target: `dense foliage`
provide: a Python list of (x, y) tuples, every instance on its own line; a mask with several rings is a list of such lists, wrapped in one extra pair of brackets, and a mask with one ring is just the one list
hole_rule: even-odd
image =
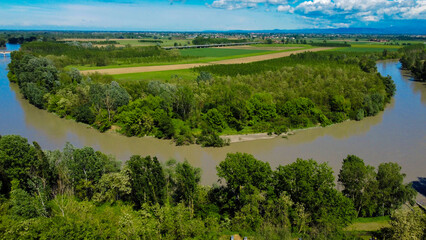
[(332, 42), (325, 42), (319, 43), (321, 42), (316, 42), (314, 43), (314, 42), (309, 44), (312, 46), (325, 47), (351, 47), (351, 45), (345, 42), (344, 43)]
[(192, 40), (192, 43), (195, 45), (202, 45), (215, 44), (234, 43), (240, 43), (247, 42), (247, 39), (236, 39), (220, 38), (216, 38), (200, 36), (198, 36)]
[(407, 46), (399, 50), (403, 55), (400, 61), (404, 69), (410, 70), (416, 80), (422, 81), (426, 81), (426, 49), (424, 45), (425, 44), (419, 44), (415, 45)]
[(353, 200), (354, 205), (359, 217), (366, 217), (388, 215), (394, 210), (400, 208), (402, 204), (413, 199), (415, 192), (411, 185), (404, 185), (403, 182), (405, 175), (400, 173), (401, 167), (394, 163), (383, 163), (379, 165), (377, 172), (375, 172), (374, 167), (364, 164), (363, 160), (354, 155), (350, 155), (343, 161), (343, 165), (340, 171), (338, 180), (344, 188), (342, 192), (344, 195)]
[(33, 55), (47, 57), (52, 60), (57, 67), (64, 67), (68, 65), (80, 65), (103, 66), (114, 64), (145, 63), (160, 61), (176, 61), (184, 58), (176, 51), (167, 51), (157, 46), (135, 47), (127, 47), (117, 48), (112, 45), (109, 45), (105, 47), (94, 47), (91, 42), (33, 42), (22, 45), (22, 51), (29, 52)]
[[(79, 149), (67, 144), (63, 150), (43, 151), (36, 142), (29, 144), (26, 139), (19, 136), (12, 135), (0, 137), (0, 174), (1, 178), (0, 207), (0, 239), (18, 239), (30, 237), (36, 239), (120, 239), (216, 239), (231, 231), (247, 234), (258, 239), (293, 239), (298, 236), (307, 239), (355, 239), (341, 230), (356, 216), (356, 198), (370, 198), (372, 193), (359, 191), (359, 183), (365, 183), (365, 174), (348, 174), (363, 161), (355, 156), (347, 156), (338, 179), (345, 184), (345, 191), (341, 193), (335, 189), (333, 172), (327, 163), (320, 164), (313, 160), (298, 160), (291, 164), (272, 170), (268, 163), (257, 160), (252, 155), (240, 153), (230, 154), (216, 167), (221, 185), (200, 186), (201, 172), (187, 162), (179, 163), (172, 160), (162, 165), (155, 157), (132, 156), (123, 166), (112, 157), (87, 147)], [(401, 182), (404, 177), (398, 165), (393, 163), (380, 164), (376, 178), (380, 189), (376, 194), (380, 199), (372, 205), (383, 207), (382, 214), (388, 214), (406, 201), (413, 199), (413, 195), (398, 194), (402, 191), (413, 191)], [(407, 231), (421, 237), (418, 221)], [(395, 215), (395, 225), (399, 224), (399, 215)], [(382, 182), (392, 183), (383, 188)], [(399, 231), (392, 234), (408, 234)]]
[(265, 132), (279, 134), (284, 133), (291, 129), (318, 126), (324, 126), (350, 119), (360, 120), (367, 116), (372, 116), (383, 110), (395, 92), (395, 86), (390, 77), (383, 77), (377, 73), (374, 58), (355, 54), (331, 53), (305, 53), (283, 58), (247, 64), (221, 65), (213, 65), (196, 69), (199, 73), (198, 78), (191, 80), (182, 80), (177, 76), (166, 82), (150, 81), (115, 82), (110, 76), (95, 74), (82, 77), (76, 69), (67, 70), (57, 67), (65, 64), (71, 57), (77, 61), (91, 61), (104, 54), (112, 58), (146, 56), (164, 51), (157, 47), (141, 48), (142, 50), (106, 48), (97, 50), (60, 43), (50, 43), (34, 42), (23, 46), (22, 50), (12, 54), (9, 76), (10, 81), (18, 83), (23, 94), (31, 104), (55, 113), (62, 117), (68, 117), (91, 125), (103, 131), (109, 130), (113, 124), (122, 133), (128, 136), (143, 136), (150, 135), (158, 138), (173, 139), (179, 145), (196, 143), (208, 147), (221, 147), (230, 143), (219, 134)]
[(0, 48), (2, 48), (6, 47), (6, 42), (8, 42), (4, 39), (0, 38)]

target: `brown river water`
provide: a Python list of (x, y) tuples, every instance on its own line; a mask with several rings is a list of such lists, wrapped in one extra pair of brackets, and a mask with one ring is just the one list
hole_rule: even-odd
[[(402, 171), (407, 174), (406, 181), (415, 181), (422, 177), (426, 177), (426, 85), (412, 80), (406, 72), (400, 70), (400, 64), (396, 61), (385, 61), (377, 63), (378, 70), (383, 75), (390, 75), (397, 85), (397, 92), (391, 103), (387, 105), (385, 111), (374, 117), (368, 117), (361, 121), (348, 121), (323, 128), (316, 128), (299, 131), (285, 139), (280, 137), (271, 139), (232, 143), (229, 147), (219, 148), (203, 148), (197, 145), (175, 147), (171, 141), (157, 139), (150, 137), (141, 138), (127, 137), (112, 133), (101, 133), (85, 125), (69, 120), (62, 119), (51, 113), (36, 108), (23, 99), (16, 85), (10, 84), (7, 78), (7, 65), (10, 61), (9, 57), (0, 57), (0, 135), (18, 134), (32, 141), (36, 141), (45, 149), (54, 149), (63, 148), (67, 141), (78, 147), (89, 146), (106, 153), (115, 155), (119, 160), (126, 161), (133, 154), (157, 156), (162, 162), (174, 157), (178, 161), (188, 160), (193, 165), (202, 169), (202, 184), (211, 184), (217, 181), (216, 170), (216, 165), (225, 158), (227, 153), (244, 152), (252, 154), (260, 160), (269, 162), (273, 168), (293, 162), (298, 158), (312, 158), (320, 162), (328, 162), (337, 174), (341, 166), (342, 159), (349, 154), (354, 154), (364, 159), (367, 164), (377, 166), (383, 162), (396, 162), (402, 166)], [(8, 45), (9, 50), (19, 46)]]

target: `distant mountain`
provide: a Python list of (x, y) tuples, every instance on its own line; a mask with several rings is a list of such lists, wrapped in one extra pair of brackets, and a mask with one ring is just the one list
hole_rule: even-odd
[(245, 33), (295, 33), (302, 34), (300, 33), (311, 34), (381, 34), (379, 35), (386, 34), (398, 34), (421, 35), (426, 35), (426, 28), (415, 26), (406, 26), (402, 27), (377, 28), (338, 28), (316, 29), (292, 29), (286, 30), (282, 29), (266, 30), (241, 30), (219, 31), (203, 31), (206, 32), (231, 32), (240, 33), (238, 32)]

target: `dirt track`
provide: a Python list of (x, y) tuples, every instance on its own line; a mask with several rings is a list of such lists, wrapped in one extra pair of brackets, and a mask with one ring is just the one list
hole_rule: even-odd
[(299, 50), (269, 54), (249, 57), (240, 58), (224, 60), (207, 63), (181, 64), (172, 65), (150, 66), (133, 67), (125, 68), (113, 68), (109, 69), (89, 70), (81, 71), (82, 74), (86, 74), (98, 72), (98, 73), (115, 75), (120, 74), (134, 73), (145, 72), (150, 72), (163, 71), (174, 70), (189, 69), (200, 66), (204, 66), (212, 64), (233, 64), (248, 63), (267, 60), (284, 57), (290, 56), (291, 54), (295, 54), (309, 51), (314, 52), (331, 49), (333, 48), (329, 48), (322, 47), (320, 48), (316, 48)]

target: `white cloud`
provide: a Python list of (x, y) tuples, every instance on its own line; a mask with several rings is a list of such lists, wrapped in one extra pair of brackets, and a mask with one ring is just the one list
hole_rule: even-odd
[(258, 8), (264, 5), (269, 12), (268, 6), (275, 6), (277, 12), (281, 12), (289, 14), (296, 14), (305, 17), (314, 17), (326, 20), (332, 20), (345, 25), (349, 22), (338, 22), (340, 21), (355, 20), (369, 22), (376, 22), (382, 19), (426, 19), (426, 0), (296, 0), (288, 2), (287, 0), (214, 0), (210, 6), (214, 8), (219, 8), (233, 10), (233, 9), (254, 8)]
[(278, 5), (287, 4), (287, 0), (214, 0), (209, 6), (213, 7), (214, 8), (219, 8), (231, 10), (237, 9), (248, 8), (256, 8), (262, 5), (268, 6), (269, 5)]
[(294, 12), (294, 8), (293, 8), (289, 5), (279, 5), (277, 9), (277, 11), (282, 12), (287, 12), (292, 13)]

